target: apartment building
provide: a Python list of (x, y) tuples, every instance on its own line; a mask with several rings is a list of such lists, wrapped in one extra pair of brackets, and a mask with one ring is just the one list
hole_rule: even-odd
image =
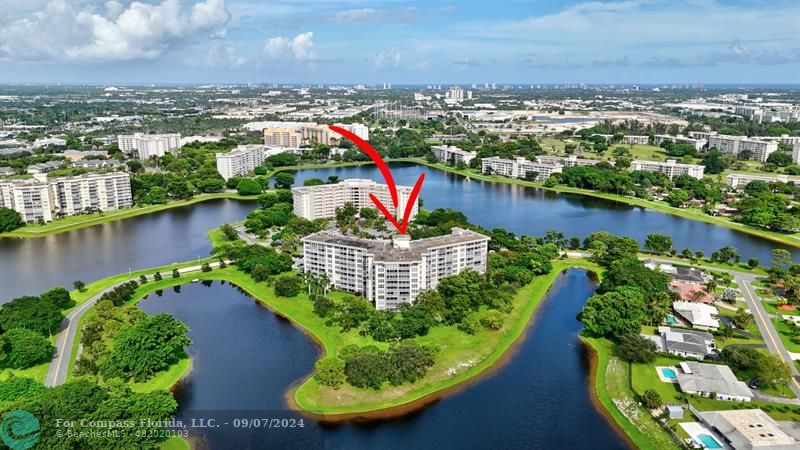
[(800, 142), (793, 144), (792, 159), (793, 163), (796, 164), (800, 164)]
[(38, 175), (32, 179), (0, 181), (0, 206), (16, 210), (26, 223), (49, 222), (58, 217), (98, 211), (110, 211), (133, 206), (133, 201), (129, 174), (123, 172), (88, 174), (77, 176), (48, 179), (46, 175)]
[(231, 178), (237, 176), (243, 176), (251, 173), (257, 167), (262, 165), (267, 157), (286, 151), (287, 149), (283, 147), (269, 147), (259, 144), (249, 144), (247, 145), (240, 145), (229, 152), (219, 153), (215, 153), (217, 170), (226, 181)]
[(642, 160), (635, 160), (631, 162), (631, 170), (638, 170), (664, 173), (671, 179), (683, 175), (688, 175), (697, 179), (702, 179), (705, 167), (701, 165), (677, 163), (676, 160), (669, 159), (665, 162)]
[[(304, 144), (336, 145), (343, 137), (329, 129), (328, 125), (311, 123), (295, 122), (286, 122), (285, 125), (269, 127), (263, 130), (265, 145), (292, 147), (299, 147)], [(357, 124), (335, 124), (339, 127), (347, 130), (364, 140), (369, 140), (369, 129), (366, 125), (355, 123)]]
[(748, 184), (753, 181), (762, 181), (766, 183), (774, 183), (779, 182), (786, 183), (790, 182), (800, 183), (800, 178), (790, 178), (786, 175), (768, 176), (735, 173), (727, 176), (727, 183), (730, 187), (735, 189), (746, 186)]
[(324, 231), (302, 238), (304, 270), (317, 276), (326, 275), (334, 288), (364, 295), (369, 300), (373, 302), (377, 310), (397, 310), (401, 304), (412, 304), (420, 292), (435, 288), (441, 279), (470, 269), (482, 273), (486, 271), (489, 237), (466, 229), (453, 228), (450, 235), (414, 240), (406, 235), (395, 236), (392, 240), (366, 239), (347, 236), (338, 232)]
[(513, 178), (526, 178), (531, 173), (536, 173), (535, 181), (541, 181), (545, 180), (555, 173), (561, 173), (563, 165), (555, 163), (550, 163), (550, 158), (544, 158), (545, 162), (535, 161), (530, 161), (522, 157), (518, 157), (514, 160), (500, 158), (496, 156), (482, 159), (482, 172), (506, 176)]
[[(625, 135), (619, 143), (632, 145), (633, 144), (649, 144), (649, 136), (645, 135)], [(598, 134), (596, 135), (604, 137), (607, 142), (611, 140), (615, 136), (611, 134)]]
[(289, 147), (299, 147), (303, 142), (303, 134), (298, 130), (290, 128), (271, 127), (263, 129), (264, 141), (265, 145)]
[(151, 134), (135, 133), (132, 135), (119, 135), (117, 139), (120, 150), (126, 153), (137, 152), (139, 159), (148, 159), (151, 157), (161, 157), (177, 148), (181, 147), (181, 136), (179, 133), (165, 134)]
[(709, 136), (708, 145), (709, 149), (713, 147), (724, 153), (737, 155), (744, 151), (751, 151), (754, 159), (765, 163), (770, 154), (777, 150), (778, 144), (775, 142), (764, 141), (759, 139), (740, 136), (716, 135)]
[(565, 157), (541, 155), (535, 157), (536, 161), (542, 164), (559, 165), (566, 167), (586, 166), (595, 165), (603, 161), (598, 160), (578, 158), (576, 155), (572, 155)]
[(698, 138), (689, 137), (682, 135), (676, 135), (674, 136), (670, 135), (662, 134), (660, 135), (655, 135), (653, 139), (654, 145), (660, 147), (662, 143), (668, 140), (674, 143), (683, 144), (688, 144), (693, 146), (697, 150), (703, 149), (707, 142), (707, 140)]
[(476, 152), (465, 151), (457, 147), (448, 145), (438, 145), (431, 148), (434, 155), (438, 161), (450, 164), (455, 164), (462, 163), (468, 166), (471, 161), (477, 156)]
[[(314, 186), (292, 187), (294, 210), (294, 214), (309, 220), (335, 217), (335, 210), (349, 202), (358, 209), (365, 208), (376, 208), (369, 195), (375, 195), (381, 202), (398, 220), (402, 219), (413, 188), (408, 186), (396, 186), (398, 201), (398, 207), (394, 208), (388, 185), (378, 183), (372, 180), (362, 179), (347, 179), (338, 183)], [(418, 212), (418, 203), (414, 202), (409, 218), (414, 218)]]

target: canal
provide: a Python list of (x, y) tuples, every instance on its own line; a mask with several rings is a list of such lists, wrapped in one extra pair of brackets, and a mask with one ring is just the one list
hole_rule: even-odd
[(151, 296), (138, 304), (147, 313), (169, 312), (188, 325), (192, 342), (188, 350), (193, 359), (193, 369), (175, 394), (179, 404), (178, 418), (184, 422), (214, 419), (221, 427), (191, 431), (192, 440), (198, 448), (310, 449), (321, 448), (339, 449), (372, 448), (388, 449), (447, 448), (492, 449), (499, 448), (554, 449), (624, 449), (627, 444), (594, 407), (590, 399), (587, 352), (576, 336), (582, 325), (574, 318), (596, 286), (584, 270), (569, 270), (560, 275), (540, 307), (535, 320), (508, 363), (481, 380), (414, 413), (391, 420), (325, 425), (304, 418), (302, 427), (269, 430), (233, 428), (236, 418), (276, 418), (301, 420), (302, 416), (286, 409), (284, 396), (290, 385), (309, 374), (320, 351), (301, 331), (242, 293), (236, 287), (218, 282), (189, 284)]

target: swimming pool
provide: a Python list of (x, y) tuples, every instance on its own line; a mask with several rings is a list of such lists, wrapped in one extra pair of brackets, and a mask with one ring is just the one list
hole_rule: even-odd
[(670, 325), (678, 325), (679, 323), (677, 319), (672, 315), (667, 315), (665, 319), (666, 323)]
[(677, 379), (677, 374), (674, 369), (670, 368), (662, 367), (660, 370), (663, 377), (670, 380), (674, 380)]
[(723, 448), (715, 438), (707, 434), (698, 434), (697, 436), (700, 441), (705, 448), (710, 449), (718, 449)]

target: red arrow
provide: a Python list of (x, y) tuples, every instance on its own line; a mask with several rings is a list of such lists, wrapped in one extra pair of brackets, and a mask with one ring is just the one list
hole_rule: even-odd
[[(368, 143), (353, 133), (340, 127), (332, 126), (328, 126), (331, 130), (347, 138), (352, 141), (368, 155), (376, 165), (382, 174), (387, 185), (395, 208), (398, 208), (398, 197), (395, 183), (389, 167), (375, 149), (371, 147)], [(374, 194), (370, 194), (370, 198), (379, 210), (401, 234), (405, 234), (408, 226), (411, 212), (420, 192), (424, 179), (424, 173), (422, 173), (418, 179), (413, 189), (405, 206), (402, 223), (398, 223), (397, 219), (393, 215)]]

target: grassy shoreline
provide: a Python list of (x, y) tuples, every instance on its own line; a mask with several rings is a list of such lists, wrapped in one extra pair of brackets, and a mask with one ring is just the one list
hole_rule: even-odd
[(542, 182), (535, 182), (499, 176), (487, 175), (467, 170), (461, 170), (439, 163), (430, 163), (420, 158), (403, 158), (391, 160), (393, 162), (411, 162), (435, 169), (444, 171), (483, 181), (511, 184), (542, 189), (560, 193), (581, 195), (613, 201), (639, 207), (646, 208), (684, 218), (721, 226), (794, 247), (800, 248), (800, 235), (796, 234), (789, 235), (770, 231), (735, 222), (728, 218), (709, 216), (691, 209), (685, 209), (673, 207), (662, 202), (651, 201), (627, 196), (605, 193), (585, 189), (563, 186), (545, 187)]
[(39, 238), (51, 235), (119, 220), (171, 209), (187, 206), (206, 201), (220, 199), (255, 200), (258, 196), (243, 196), (233, 192), (224, 192), (220, 193), (202, 194), (186, 200), (178, 200), (159, 205), (138, 206), (105, 213), (97, 213), (82, 215), (70, 216), (41, 225), (28, 225), (10, 232), (0, 233), (0, 238)]

